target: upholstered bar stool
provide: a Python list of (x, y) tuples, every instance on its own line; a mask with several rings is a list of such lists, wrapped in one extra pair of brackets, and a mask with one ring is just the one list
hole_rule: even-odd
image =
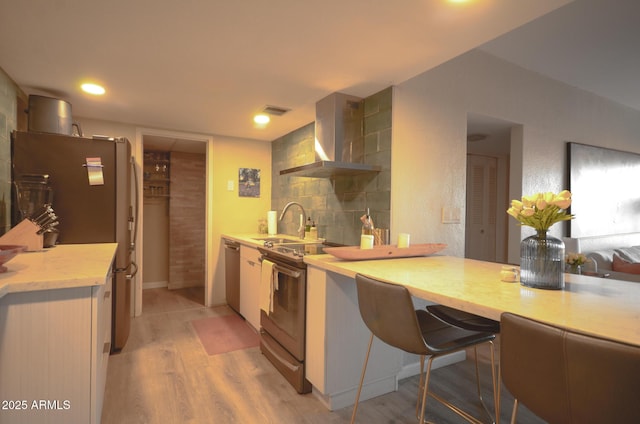
[(433, 315), (445, 322), (458, 327), (469, 330), (474, 331), (488, 332), (496, 334), (500, 332), (500, 322), (483, 317), (443, 305), (435, 304), (437, 305), (429, 305), (425, 308)]
[[(429, 305), (426, 308), (432, 315), (448, 324), (467, 330), (485, 332), (496, 334), (500, 333), (500, 322), (443, 305), (437, 304)], [(491, 415), (490, 411), (484, 401), (480, 384), (477, 345), (475, 345), (474, 352), (475, 366), (478, 396), (486, 412)], [(498, 377), (495, 382), (494, 400), (495, 410), (499, 412), (500, 398), (500, 381)], [(495, 419), (498, 424), (500, 419), (497, 414)], [(495, 371), (492, 371), (492, 375), (495, 375)]]
[[(363, 320), (371, 333), (352, 416), (351, 423), (355, 422), (357, 410), (374, 336), (392, 346), (410, 353), (420, 355), (420, 391), (416, 405), (416, 414), (420, 424), (424, 422), (427, 395), (431, 396), (468, 421), (475, 423), (482, 422), (428, 389), (432, 360), (443, 355), (453, 353), (483, 343), (488, 343), (491, 347), (492, 370), (494, 367), (493, 342), (495, 335), (491, 333), (465, 330), (442, 322), (425, 310), (415, 310), (409, 291), (406, 287), (377, 280), (358, 274), (356, 280), (359, 309)], [(493, 376), (494, 398), (496, 388), (495, 384), (497, 379)], [(428, 358), (426, 372), (424, 366), (427, 356)]]
[(623, 423), (640, 422), (640, 347), (583, 334), (559, 327), (549, 325), (510, 313), (502, 313), (501, 320), (500, 364), (503, 383), (515, 398), (511, 422), (516, 423), (518, 406), (520, 402), (541, 418), (550, 423), (588, 424), (593, 423)]

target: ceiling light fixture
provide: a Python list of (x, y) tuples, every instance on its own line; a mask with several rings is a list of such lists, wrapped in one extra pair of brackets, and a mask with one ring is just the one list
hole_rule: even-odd
[(82, 90), (87, 93), (94, 95), (102, 95), (106, 92), (105, 88), (97, 84), (91, 83), (85, 83), (81, 85)]
[(261, 125), (265, 125), (269, 123), (270, 122), (270, 118), (268, 115), (264, 114), (256, 114), (253, 119), (255, 124)]
[(256, 127), (261, 128), (265, 127), (270, 121), (272, 116), (281, 116), (290, 111), (290, 109), (271, 105), (266, 105), (259, 113), (254, 116), (253, 120)]

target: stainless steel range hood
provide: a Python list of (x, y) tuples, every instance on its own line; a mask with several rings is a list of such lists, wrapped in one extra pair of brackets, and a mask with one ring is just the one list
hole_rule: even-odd
[(279, 175), (322, 178), (329, 178), (337, 176), (379, 172), (381, 167), (364, 163), (364, 147), (363, 124), (364, 113), (363, 99), (341, 93), (333, 93), (316, 103), (315, 138), (315, 162), (287, 169), (281, 170)]

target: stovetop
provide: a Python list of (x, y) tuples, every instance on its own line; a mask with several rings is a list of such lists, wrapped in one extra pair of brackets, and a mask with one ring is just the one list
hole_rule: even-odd
[(326, 247), (336, 246), (338, 244), (332, 243), (324, 243), (320, 242), (316, 243), (291, 243), (275, 244), (266, 242), (264, 246), (257, 248), (266, 258), (279, 259), (296, 262), (297, 264), (303, 263), (304, 256), (311, 255), (323, 254), (325, 246)]

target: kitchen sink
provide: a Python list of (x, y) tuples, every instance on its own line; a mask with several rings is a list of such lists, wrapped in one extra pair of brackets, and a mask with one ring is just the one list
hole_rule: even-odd
[(296, 239), (292, 239), (281, 237), (266, 237), (262, 238), (253, 238), (254, 240), (267, 242), (271, 242), (275, 244), (290, 243), (300, 243), (300, 240)]

